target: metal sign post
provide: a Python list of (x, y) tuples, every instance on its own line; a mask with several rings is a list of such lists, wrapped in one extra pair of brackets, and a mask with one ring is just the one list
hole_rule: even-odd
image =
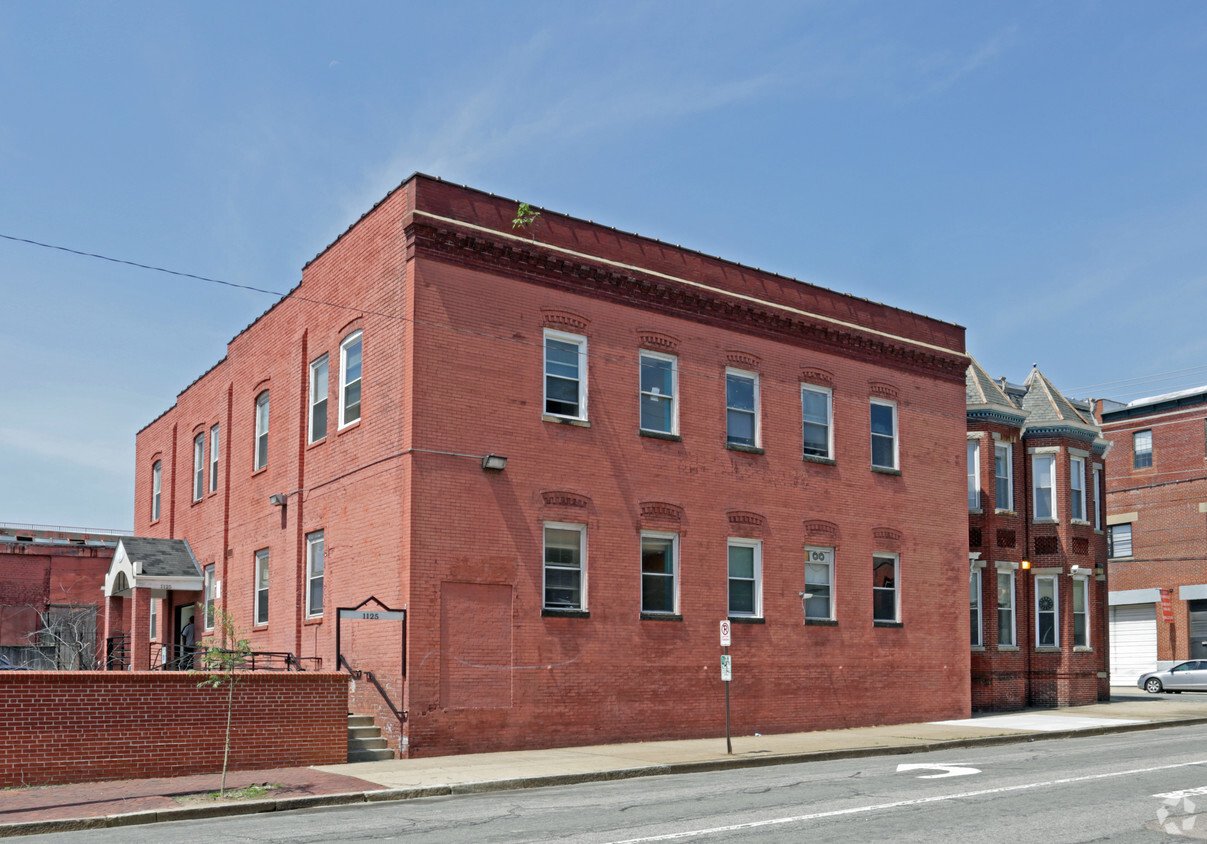
[(721, 656), (721, 678), (725, 686), (725, 718), (727, 754), (732, 755), (731, 733), (730, 726), (730, 683), (732, 679), (732, 664), (728, 649), (731, 643), (731, 625), (727, 619), (720, 622), (720, 636), (721, 646), (726, 650)]

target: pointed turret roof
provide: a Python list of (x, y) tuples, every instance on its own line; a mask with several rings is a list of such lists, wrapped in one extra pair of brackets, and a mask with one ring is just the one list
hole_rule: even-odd
[(1026, 391), (1020, 399), (1020, 405), (1026, 416), (1024, 436), (1071, 436), (1091, 443), (1099, 439), (1100, 430), (1088, 411), (1083, 413), (1068, 399), (1035, 366), (1023, 385)]
[(1019, 426), (1025, 421), (1025, 415), (1003, 390), (999, 384), (983, 369), (975, 359), (970, 357), (970, 363), (966, 371), (966, 399), (968, 418), (989, 419)]

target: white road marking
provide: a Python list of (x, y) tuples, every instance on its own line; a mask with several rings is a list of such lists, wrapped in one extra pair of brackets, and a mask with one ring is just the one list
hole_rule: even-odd
[(920, 779), (930, 779), (969, 775), (980, 773), (980, 769), (953, 765), (937, 764), (898, 764), (897, 772), (916, 770), (923, 770), (942, 771), (939, 773), (919, 776)]
[(1173, 792), (1153, 795), (1154, 798), (1179, 800), (1191, 796), (1207, 794), (1207, 786)]
[(706, 835), (733, 832), (771, 826), (920, 805), (1043, 788), (1066, 784), (1127, 776), (1189, 767), (1207, 764), (1206, 759), (1197, 761), (1107, 773), (1064, 778), (1041, 782), (1036, 782), (905, 800), (801, 815), (750, 822), (706, 829), (679, 832), (641, 838), (627, 839), (615, 844), (642, 844), (648, 842), (677, 840)]

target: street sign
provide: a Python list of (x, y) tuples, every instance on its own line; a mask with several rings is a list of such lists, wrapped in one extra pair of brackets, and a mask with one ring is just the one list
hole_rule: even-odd
[(366, 620), (383, 620), (400, 621), (405, 620), (405, 611), (366, 611), (347, 609), (339, 609), (339, 618), (343, 619)]
[(731, 625), (729, 620), (722, 620), (720, 623), (720, 643), (722, 647), (729, 647), (731, 644)]
[(721, 655), (721, 679), (725, 682), (731, 682), (732, 678), (732, 658), (728, 655)]

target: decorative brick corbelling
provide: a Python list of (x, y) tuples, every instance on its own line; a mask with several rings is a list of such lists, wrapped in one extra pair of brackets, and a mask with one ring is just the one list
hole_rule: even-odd
[(834, 523), (823, 520), (810, 520), (803, 523), (806, 536), (810, 541), (837, 541), (839, 534), (839, 527)]
[(638, 333), (640, 346), (647, 349), (677, 355), (680, 343), (679, 339), (659, 332), (640, 330)]
[(800, 379), (802, 382), (830, 387), (834, 387), (834, 377), (832, 373), (828, 371), (814, 367), (802, 367), (800, 374)]
[(872, 396), (889, 400), (894, 401), (898, 400), (898, 391), (896, 387), (885, 382), (873, 381), (869, 381), (869, 392)]
[(589, 324), (589, 320), (582, 316), (568, 311), (542, 308), (542, 327), (579, 333), (584, 332)]
[(728, 328), (738, 324), (746, 331), (800, 347), (851, 356), (875, 364), (911, 371), (950, 382), (964, 384), (968, 357), (961, 352), (936, 350), (910, 341), (863, 333), (853, 328), (704, 290), (610, 267), (596, 266), (543, 249), (539, 243), (519, 244), (492, 238), (480, 232), (468, 233), (446, 225), (438, 227), (413, 222), (404, 232), (418, 256), (503, 275), (584, 295)]
[(728, 522), (732, 525), (737, 525), (757, 527), (761, 527), (765, 524), (765, 520), (762, 515), (747, 511), (733, 510), (727, 512), (727, 516)]
[(738, 350), (728, 350), (726, 353), (726, 360), (729, 365), (736, 368), (754, 371), (758, 371), (761, 364), (761, 360), (758, 356)]
[(589, 506), (590, 500), (587, 496), (564, 490), (549, 490), (540, 492), (543, 502), (546, 506), (554, 506), (578, 508), (585, 508)]
[(682, 520), (683, 510), (680, 506), (666, 502), (650, 501), (640, 503), (640, 516), (643, 521), (669, 521), (678, 522)]

